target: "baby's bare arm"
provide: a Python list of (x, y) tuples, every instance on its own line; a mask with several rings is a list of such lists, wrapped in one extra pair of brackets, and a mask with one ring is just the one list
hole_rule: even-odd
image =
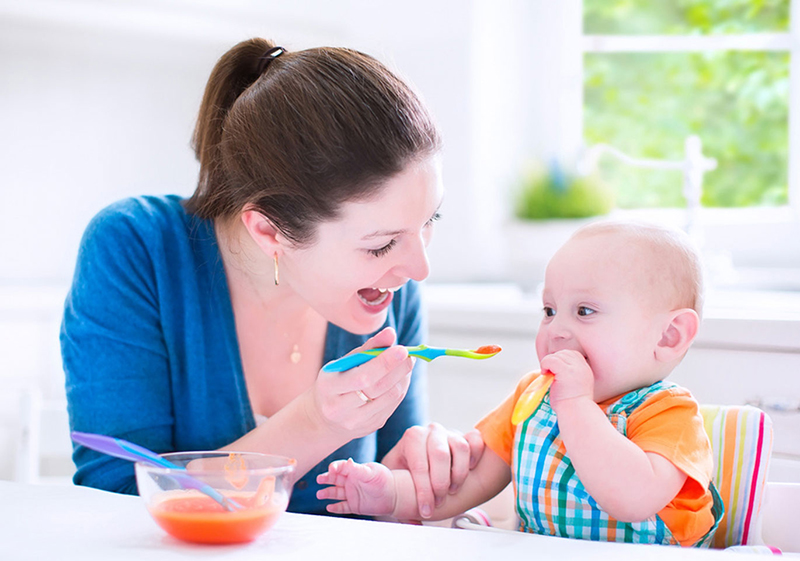
[(618, 520), (632, 522), (645, 520), (660, 511), (676, 496), (686, 481), (687, 476), (667, 459), (657, 454), (644, 451), (614, 428), (598, 405), (588, 397), (579, 397), (560, 401), (554, 405), (562, 438), (568, 455), (577, 474), (587, 491), (605, 511)]
[(477, 466), (470, 472), (461, 488), (455, 494), (447, 495), (441, 505), (435, 508), (431, 515), (423, 517), (419, 511), (414, 484), (409, 470), (391, 470), (380, 464), (356, 464), (352, 460), (335, 462), (330, 465), (329, 471), (318, 476), (317, 482), (331, 486), (318, 491), (317, 498), (340, 501), (327, 507), (329, 511), (344, 514), (350, 513), (393, 517), (402, 520), (419, 520), (427, 518), (438, 520), (449, 518), (483, 503), (504, 489), (510, 480), (510, 467), (496, 454), (487, 448)]
[(557, 416), (561, 438), (578, 477), (588, 492), (607, 513), (621, 521), (642, 521), (657, 513), (677, 495), (685, 482), (687, 476), (663, 456), (647, 453), (615, 429), (593, 398), (594, 384), (592, 371), (582, 354), (573, 351), (564, 350), (545, 356), (540, 365), (555, 375), (550, 395), (550, 403)]
[[(502, 491), (510, 481), (511, 477), (510, 466), (494, 452), (490, 448), (486, 447), (480, 460), (474, 469), (470, 471), (462, 486), (456, 493), (447, 495), (442, 503), (435, 509), (429, 519), (440, 520), (450, 518), (477, 506), (492, 498)], [(398, 483), (399, 488), (401, 480), (405, 492), (400, 493), (396, 511), (392, 516), (402, 520), (419, 520), (423, 518), (419, 512), (417, 506), (416, 496), (409, 472), (405, 471), (394, 471), (395, 479)]]

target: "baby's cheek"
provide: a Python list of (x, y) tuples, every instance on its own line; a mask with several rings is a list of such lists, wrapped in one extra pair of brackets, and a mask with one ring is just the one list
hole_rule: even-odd
[(538, 360), (541, 361), (547, 354), (546, 336), (542, 327), (540, 327), (535, 340), (535, 346)]

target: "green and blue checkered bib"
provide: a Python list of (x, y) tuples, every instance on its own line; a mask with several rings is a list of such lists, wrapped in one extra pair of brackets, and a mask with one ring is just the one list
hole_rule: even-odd
[[(513, 475), (516, 487), (516, 508), (520, 521), (520, 530), (533, 533), (599, 541), (675, 545), (679, 545), (663, 521), (656, 515), (642, 522), (623, 522), (616, 520), (602, 510), (580, 482), (568, 457), (561, 439), (555, 413), (550, 406), (549, 391), (541, 404), (528, 419), (517, 426), (512, 463)], [(627, 417), (647, 399), (656, 393), (676, 385), (662, 381), (647, 387), (628, 393), (607, 408), (608, 419), (620, 433), (627, 436)], [(709, 546), (722, 512), (722, 503), (712, 484), (711, 492), (714, 497), (715, 526), (695, 546)]]

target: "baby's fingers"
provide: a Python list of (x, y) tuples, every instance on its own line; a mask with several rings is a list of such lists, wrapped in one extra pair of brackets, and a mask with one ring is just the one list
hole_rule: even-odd
[(329, 485), (343, 485), (346, 483), (348, 476), (363, 474), (368, 468), (360, 464), (356, 464), (351, 458), (347, 460), (337, 460), (329, 464), (328, 471), (318, 475), (316, 479), (317, 483)]
[(343, 501), (344, 502), (333, 503), (326, 506), (326, 511), (336, 514), (352, 514), (354, 513), (347, 502)]
[(319, 489), (316, 493), (316, 498), (321, 500), (346, 501), (346, 489), (342, 486), (334, 486), (336, 485)]
[(547, 373), (555, 375), (561, 374), (572, 367), (572, 357), (560, 353), (560, 352), (545, 356), (540, 362), (542, 373)]
[(347, 463), (345, 460), (337, 460), (329, 464), (328, 471), (318, 475), (316, 479), (317, 483), (322, 484), (334, 485), (337, 482), (338, 476), (341, 473), (342, 465)]

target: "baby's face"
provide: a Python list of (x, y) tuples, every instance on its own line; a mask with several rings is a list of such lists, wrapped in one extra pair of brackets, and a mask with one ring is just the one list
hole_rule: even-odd
[(655, 382), (662, 377), (661, 365), (655, 360), (655, 349), (662, 336), (663, 327), (670, 310), (659, 304), (664, 299), (656, 297), (661, 283), (648, 269), (648, 259), (624, 237), (611, 233), (604, 233), (571, 240), (556, 253), (547, 268), (543, 296), (544, 315), (536, 339), (537, 354), (540, 360), (549, 354), (565, 349), (576, 351), (583, 355), (592, 371), (594, 379), (594, 401), (599, 402)]

